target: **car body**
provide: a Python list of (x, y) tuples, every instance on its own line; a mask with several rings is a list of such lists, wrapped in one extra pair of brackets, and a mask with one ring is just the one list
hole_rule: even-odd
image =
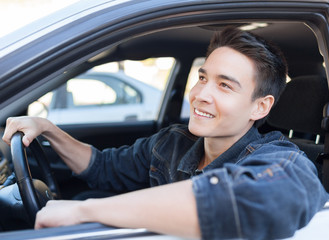
[[(196, 59), (204, 57), (210, 39), (215, 31), (220, 31), (224, 26), (233, 25), (258, 34), (280, 46), (287, 58), (291, 83), (301, 82), (294, 79), (313, 79), (315, 75), (324, 80), (324, 86), (320, 90), (328, 93), (327, 81), (329, 73), (325, 66), (329, 65), (329, 1), (294, 0), (288, 1), (261, 1), (167, 0), (96, 0), (94, 1), (81, 1), (0, 39), (0, 123), (4, 128), (6, 119), (11, 116), (26, 115), (29, 105), (45, 94), (52, 91), (69, 80), (97, 66), (107, 63), (128, 60), (141, 60), (160, 57), (171, 57), (175, 59), (160, 99), (160, 105), (154, 118), (135, 121), (119, 121), (83, 122), (65, 124), (57, 123), (61, 128), (79, 140), (93, 145), (100, 149), (134, 143), (137, 138), (148, 136), (173, 123), (185, 123), (189, 120), (181, 115), (188, 82), (188, 76), (193, 74)], [(325, 133), (321, 129), (323, 101), (315, 101), (311, 108), (309, 104), (321, 94), (307, 93), (314, 86), (310, 84), (301, 90), (296, 89), (297, 95), (291, 96), (287, 102), (282, 101), (261, 130), (265, 132), (278, 129), (289, 136), (315, 161), (314, 155), (323, 151)], [(144, 230), (130, 230), (114, 229), (98, 224), (86, 224), (64, 228), (44, 229), (40, 231), (29, 230), (19, 231), (23, 228), (17, 223), (0, 235), (2, 239), (15, 239), (63, 237), (63, 239), (95, 238), (99, 239), (120, 238), (139, 238), (177, 239), (172, 236), (155, 235)], [(58, 156), (54, 153), (45, 140), (41, 139), (65, 199), (69, 199), (83, 191), (89, 190), (85, 184), (74, 177)], [(329, 221), (329, 212), (326, 207), (314, 217), (309, 225), (298, 231), (291, 239), (326, 239), (329, 234), (329, 230), (326, 226)], [(1, 163), (11, 169), (11, 157), (6, 146), (1, 144)], [(29, 161), (33, 177), (39, 178), (38, 166), (32, 156)], [(280, 112), (280, 106), (292, 106), (288, 113)], [(312, 128), (308, 121), (315, 122), (316, 127)], [(306, 100), (304, 105), (296, 100)], [(7, 169), (2, 176), (8, 177)], [(294, 106), (294, 99), (300, 108)]]

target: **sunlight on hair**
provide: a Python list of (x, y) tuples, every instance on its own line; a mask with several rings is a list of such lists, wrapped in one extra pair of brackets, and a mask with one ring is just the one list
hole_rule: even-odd
[(268, 24), (266, 23), (250, 23), (250, 24), (239, 27), (241, 30), (248, 31), (253, 30), (258, 28), (262, 28), (268, 26)]

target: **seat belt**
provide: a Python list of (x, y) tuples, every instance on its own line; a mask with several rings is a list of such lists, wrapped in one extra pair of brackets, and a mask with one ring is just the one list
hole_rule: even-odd
[(329, 103), (328, 103), (324, 106), (323, 113), (323, 118), (321, 124), (321, 128), (325, 131), (324, 148), (324, 152), (319, 154), (319, 155), (316, 161), (322, 165), (322, 183), (326, 191), (329, 192)]

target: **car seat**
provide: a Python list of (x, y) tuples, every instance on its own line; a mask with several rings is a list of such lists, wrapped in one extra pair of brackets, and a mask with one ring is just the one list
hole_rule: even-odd
[(320, 163), (316, 160), (319, 154), (324, 151), (324, 147), (323, 140), (325, 133), (321, 126), (321, 122), (323, 118), (323, 109), (325, 105), (329, 100), (328, 86), (326, 77), (315, 75), (297, 77), (288, 82), (285, 89), (276, 105), (272, 109), (267, 120), (267, 124), (282, 131), (287, 134), (291, 141), (295, 143), (299, 148), (307, 154), (308, 158), (314, 162), (318, 170), (319, 178), (322, 179), (322, 168)]

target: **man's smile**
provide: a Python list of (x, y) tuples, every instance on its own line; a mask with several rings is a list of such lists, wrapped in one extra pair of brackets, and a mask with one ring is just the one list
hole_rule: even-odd
[(214, 115), (200, 111), (195, 108), (194, 111), (194, 113), (200, 116), (208, 118), (214, 118)]

